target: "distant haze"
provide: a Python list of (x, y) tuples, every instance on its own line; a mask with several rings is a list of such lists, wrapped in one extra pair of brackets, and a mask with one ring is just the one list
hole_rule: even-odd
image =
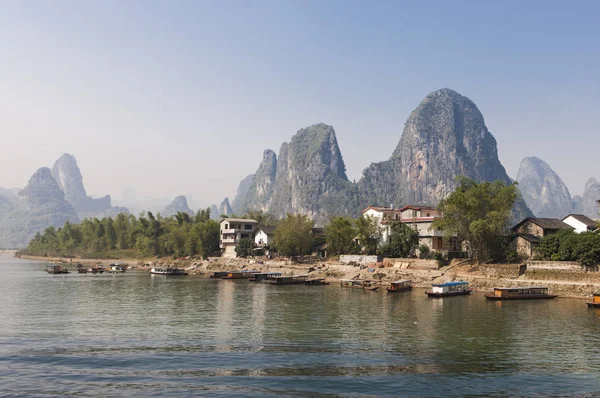
[(498, 143), (499, 158), (513, 178), (523, 157), (536, 156), (547, 162), (565, 182), (572, 194), (581, 194), (589, 176), (600, 177), (598, 154), (600, 146), (600, 54), (598, 50), (600, 2), (513, 2), (425, 3), (329, 1), (177, 2), (154, 1), (52, 2), (4, 1), (0, 15), (0, 80), (0, 188), (24, 187), (36, 168), (51, 165), (64, 151), (76, 156), (87, 190), (93, 196), (109, 194), (118, 202), (131, 199), (168, 202), (180, 194), (186, 195), (193, 210), (234, 197), (239, 180), (254, 172), (266, 147), (276, 150), (299, 129), (321, 121), (334, 126), (350, 180), (358, 179), (371, 161), (387, 160), (400, 139), (405, 120), (428, 93), (448, 86), (476, 103)]

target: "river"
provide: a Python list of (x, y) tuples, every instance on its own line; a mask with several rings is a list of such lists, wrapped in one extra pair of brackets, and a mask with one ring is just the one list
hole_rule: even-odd
[(421, 289), (395, 294), (340, 288), (336, 283), (328, 286), (275, 286), (239, 281), (212, 280), (201, 276), (167, 277), (131, 270), (119, 275), (93, 275), (89, 274), (47, 275), (44, 263), (20, 260), (0, 255), (0, 397), (51, 397), (286, 396), (290, 397), (391, 396), (437, 397), (442, 396), (590, 396), (600, 394), (600, 310), (588, 309), (583, 300), (567, 299), (503, 302), (487, 302), (482, 294), (444, 299), (428, 299)]

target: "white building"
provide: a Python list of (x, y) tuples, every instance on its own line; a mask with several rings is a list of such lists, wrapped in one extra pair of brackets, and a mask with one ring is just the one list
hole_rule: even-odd
[(233, 258), (237, 257), (235, 250), (241, 239), (247, 238), (254, 241), (255, 233), (258, 223), (257, 221), (250, 219), (242, 219), (228, 218), (222, 220), (220, 224), (220, 247), (222, 251), (222, 256), (228, 258)]
[(576, 214), (571, 214), (562, 219), (563, 222), (574, 228), (576, 233), (588, 232), (592, 232), (598, 228), (598, 223), (595, 221), (584, 215)]
[(255, 232), (255, 236), (254, 240), (257, 247), (263, 247), (268, 246), (273, 244), (274, 233), (276, 227), (272, 226), (258, 226)]
[(374, 217), (382, 227), (382, 239), (381, 244), (387, 244), (390, 232), (389, 221), (398, 221), (404, 223), (417, 231), (419, 236), (419, 245), (427, 245), (431, 251), (460, 251), (461, 249), (455, 238), (447, 239), (443, 238), (443, 231), (435, 229), (433, 226), (434, 221), (441, 216), (437, 209), (431, 207), (411, 206), (405, 206), (398, 209), (382, 207), (370, 206), (362, 211), (363, 217)]

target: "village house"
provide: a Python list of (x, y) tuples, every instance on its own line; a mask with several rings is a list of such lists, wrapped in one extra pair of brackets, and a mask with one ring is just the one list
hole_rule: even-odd
[(598, 228), (598, 224), (599, 223), (584, 215), (578, 214), (571, 214), (562, 219), (563, 222), (574, 228), (575, 233), (590, 232), (594, 231)]
[(519, 256), (527, 258), (534, 257), (536, 249), (543, 237), (557, 232), (562, 229), (574, 229), (573, 227), (559, 219), (547, 218), (540, 218), (528, 217), (520, 222), (511, 229), (514, 235), (510, 241), (511, 247), (516, 251)]
[(247, 238), (254, 241), (255, 237), (255, 231), (258, 225), (257, 221), (250, 219), (246, 219), (226, 218), (221, 221), (220, 226), (220, 239), (219, 244), (222, 252), (222, 256), (226, 258), (236, 258), (238, 254), (234, 251), (241, 239)]
[(276, 226), (261, 226), (259, 225), (255, 232), (255, 236), (254, 240), (257, 247), (266, 247), (273, 244), (274, 234)]
[(419, 245), (426, 245), (431, 251), (446, 252), (461, 251), (460, 245), (456, 238), (446, 239), (442, 231), (433, 227), (433, 222), (442, 216), (438, 210), (432, 207), (412, 206), (406, 206), (397, 209), (382, 207), (370, 206), (362, 211), (363, 217), (374, 217), (382, 227), (382, 238), (380, 244), (384, 244), (388, 242), (390, 232), (389, 221), (396, 221), (404, 223), (417, 231), (419, 236)]

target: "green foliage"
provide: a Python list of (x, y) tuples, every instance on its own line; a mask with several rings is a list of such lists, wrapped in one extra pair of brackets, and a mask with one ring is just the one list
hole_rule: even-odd
[(359, 241), (363, 249), (367, 255), (371, 255), (376, 254), (379, 243), (381, 240), (383, 231), (378, 221), (375, 217), (368, 216), (366, 217), (359, 217), (355, 223)]
[(156, 217), (151, 213), (143, 213), (137, 218), (133, 215), (121, 213), (113, 219), (109, 217), (101, 220), (95, 219), (84, 219), (80, 224), (74, 225), (67, 222), (62, 228), (56, 229), (52, 227), (46, 229), (43, 234), (38, 233), (30, 242), (27, 248), (21, 253), (33, 255), (64, 256), (76, 256), (91, 258), (115, 258), (120, 251), (128, 256), (134, 255), (138, 257), (167, 256), (181, 257), (199, 255), (203, 257), (213, 255), (219, 251), (219, 223), (210, 219), (210, 210), (200, 210), (194, 218), (186, 213), (180, 213), (168, 218), (162, 218), (159, 213)]
[(236, 245), (235, 251), (238, 257), (248, 257), (252, 255), (253, 253), (254, 245), (255, 247), (253, 240), (249, 238), (244, 238), (242, 239), (241, 239), (237, 246)]
[(430, 249), (428, 245), (423, 244), (418, 247), (419, 253), (421, 258), (428, 258), (430, 254)]
[(341, 254), (352, 254), (357, 252), (357, 246), (354, 241), (357, 234), (357, 232), (354, 226), (353, 220), (347, 217), (333, 217), (330, 222), (325, 228), (325, 232), (326, 242), (329, 243), (329, 252), (334, 255)]
[(563, 229), (554, 234), (548, 235), (543, 238), (537, 248), (537, 254), (544, 259), (549, 259), (553, 261), (578, 261), (583, 265), (588, 267), (600, 264), (600, 235), (589, 232), (578, 234), (571, 230)]
[(416, 230), (401, 222), (395, 221), (389, 222), (390, 232), (388, 243), (380, 247), (379, 252), (380, 255), (386, 257), (406, 257), (410, 256), (418, 244), (419, 238)]
[(517, 187), (515, 183), (507, 185), (501, 181), (478, 183), (463, 176), (457, 176), (458, 188), (439, 204), (438, 209), (443, 216), (434, 222), (434, 227), (443, 230), (446, 238), (457, 236), (459, 240), (468, 243), (470, 257), (482, 261), (499, 256), (503, 256), (505, 243), (502, 237), (508, 233), (508, 228), (511, 217), (511, 209), (517, 197)]
[(279, 222), (274, 234), (274, 243), (278, 253), (284, 256), (288, 256), (292, 257), (308, 253), (312, 247), (313, 241), (312, 229), (314, 222), (304, 215), (294, 215), (288, 214), (284, 219)]

